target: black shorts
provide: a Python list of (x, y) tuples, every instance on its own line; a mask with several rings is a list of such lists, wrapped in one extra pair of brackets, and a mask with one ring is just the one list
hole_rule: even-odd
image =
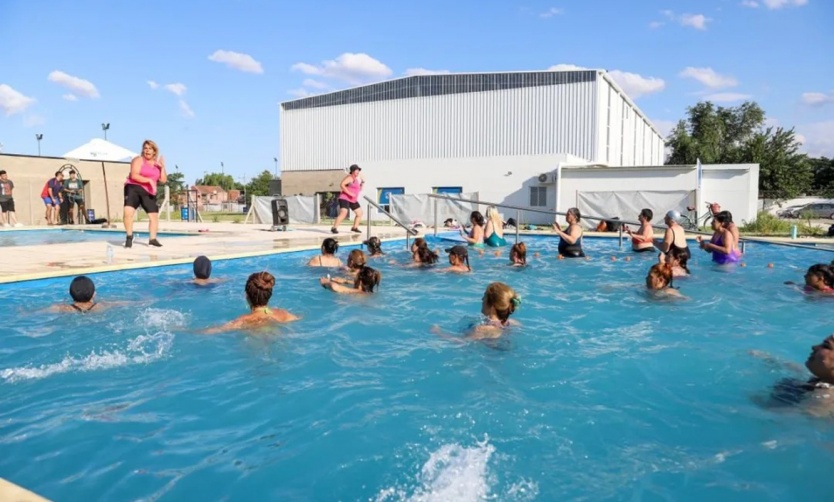
[(350, 202), (346, 200), (342, 199), (338, 199), (339, 205), (339, 207), (342, 209), (356, 210), (360, 208), (360, 204), (357, 202)]
[(13, 200), (13, 198), (6, 201), (0, 201), (0, 209), (4, 212), (15, 212), (14, 198)]
[(136, 209), (140, 206), (144, 209), (146, 213), (150, 214), (159, 212), (158, 204), (155, 197), (149, 194), (145, 189), (138, 185), (128, 184), (124, 188), (124, 206)]
[(652, 247), (645, 247), (647, 248), (643, 248), (633, 249), (633, 251), (638, 253), (651, 252), (656, 251), (656, 248)]

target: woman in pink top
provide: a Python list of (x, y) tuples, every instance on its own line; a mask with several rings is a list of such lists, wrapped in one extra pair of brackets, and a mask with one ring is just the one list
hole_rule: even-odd
[(362, 232), (357, 228), (361, 221), (362, 211), (358, 200), (364, 180), (361, 176), (361, 168), (355, 164), (350, 166), (349, 173), (342, 181), (340, 185), (341, 192), (338, 199), (340, 211), (331, 231), (335, 234), (339, 233), (337, 228), (342, 221), (347, 218), (350, 210), (353, 210), (355, 215), (354, 221), (351, 231), (358, 233)]
[(137, 156), (131, 161), (130, 172), (124, 186), (124, 224), (126, 232), (125, 248), (131, 248), (133, 241), (133, 219), (136, 211), (140, 205), (149, 216), (149, 246), (162, 247), (157, 238), (159, 222), (159, 210), (156, 200), (158, 183), (167, 183), (167, 176), (163, 159), (159, 154), (158, 146), (152, 140), (146, 140), (143, 144), (141, 156)]

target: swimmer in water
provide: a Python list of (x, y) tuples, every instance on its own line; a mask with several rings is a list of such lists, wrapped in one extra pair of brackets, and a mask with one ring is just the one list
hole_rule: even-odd
[(203, 334), (213, 334), (233, 330), (247, 330), (261, 327), (276, 323), (284, 323), (299, 320), (297, 316), (283, 309), (271, 309), (267, 306), (272, 295), (275, 284), (275, 278), (269, 272), (261, 271), (250, 275), (245, 285), (245, 296), (250, 312), (241, 316), (236, 319), (221, 326), (204, 330)]
[(651, 267), (646, 278), (646, 286), (650, 293), (658, 297), (666, 296), (673, 297), (682, 297), (679, 291), (672, 286), (673, 276), (672, 266), (667, 263), (658, 263)]
[(725, 214), (719, 213), (714, 216), (711, 225), (714, 233), (711, 239), (707, 242), (700, 236), (696, 237), (700, 247), (704, 251), (712, 253), (712, 261), (720, 265), (738, 263), (741, 257), (741, 253), (738, 248), (738, 244), (735, 239), (732, 232), (726, 227), (728, 218)]
[(520, 242), (513, 245), (510, 251), (510, 266), (526, 266), (526, 259), (527, 249), (525, 243)]
[(625, 226), (625, 231), (632, 240), (632, 250), (635, 252), (648, 252), (654, 250), (654, 231), (650, 223), (653, 217), (653, 213), (651, 209), (645, 208), (640, 211), (638, 218), (640, 224), (640, 228), (636, 234), (627, 226)]
[(212, 263), (208, 257), (200, 255), (193, 261), (193, 268), (194, 278), (191, 282), (194, 284), (202, 286), (217, 283), (223, 281), (216, 279), (211, 279)]
[(809, 292), (824, 293), (829, 294), (834, 293), (834, 272), (829, 265), (822, 264), (816, 264), (809, 267), (804, 276), (805, 282), (804, 291)]
[(352, 285), (349, 285), (346, 281), (342, 281), (328, 277), (321, 277), (320, 282), (323, 287), (337, 293), (346, 294), (371, 294), (380, 283), (382, 277), (380, 272), (368, 266), (364, 266), (358, 272)]
[[(521, 304), (521, 298), (509, 285), (499, 282), (493, 282), (487, 286), (482, 298), (481, 311), (483, 318), (481, 322), (471, 327), (464, 339), (475, 340), (494, 339), (503, 335), (508, 327), (519, 324), (509, 318)], [(459, 339), (445, 335), (438, 326), (433, 326), (431, 331), (435, 333), (455, 340)]]
[(379, 238), (374, 235), (367, 240), (362, 243), (367, 246), (369, 258), (373, 258), (383, 256), (385, 255), (381, 248), (381, 242)]
[(467, 273), (471, 272), (471, 268), (469, 264), (467, 247), (462, 245), (457, 245), (453, 247), (445, 250), (449, 255), (449, 262), (451, 266), (443, 270), (444, 272)]
[(96, 293), (95, 286), (92, 280), (86, 276), (77, 276), (70, 282), (69, 293), (73, 301), (69, 304), (61, 304), (52, 306), (48, 310), (56, 312), (68, 312), (87, 313), (94, 310), (99, 311), (103, 310), (109, 307), (128, 304), (130, 302), (95, 302)]
[(689, 255), (684, 249), (672, 246), (667, 254), (659, 253), (659, 263), (667, 263), (672, 266), (673, 277), (677, 278), (682, 277), (688, 277), (691, 273), (687, 266)]
[(572, 207), (567, 210), (565, 217), (568, 226), (563, 232), (558, 221), (554, 221), (553, 226), (553, 230), (560, 238), (558, 246), (558, 255), (567, 258), (580, 258), (585, 257), (582, 247), (582, 238), (583, 232), (579, 223), (581, 219), (581, 214), (578, 208)]
[(325, 238), (321, 247), (321, 255), (311, 258), (308, 263), (308, 266), (317, 267), (327, 267), (334, 268), (343, 266), (342, 262), (335, 254), (338, 250), (339, 246), (337, 241), (332, 238)]
[(365, 255), (360, 249), (355, 249), (351, 250), (348, 256), (346, 270), (351, 274), (355, 276), (366, 264), (366, 259)]
[[(785, 378), (776, 383), (771, 391), (770, 401), (765, 403), (768, 407), (801, 406), (803, 411), (817, 417), (834, 417), (834, 336), (828, 336), (820, 343), (812, 346), (810, 354), (803, 366), (813, 375), (807, 380), (800, 380), (796, 378)], [(768, 355), (757, 351), (752, 351), (753, 355), (765, 360), (770, 363), (798, 373), (802, 370), (792, 363), (783, 363)]]

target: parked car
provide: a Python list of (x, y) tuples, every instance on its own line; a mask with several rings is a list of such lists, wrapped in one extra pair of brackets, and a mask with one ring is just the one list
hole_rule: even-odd
[(814, 219), (825, 218), (834, 219), (834, 203), (830, 202), (817, 202), (815, 203), (811, 203), (792, 210), (789, 217), (796, 218), (816, 218)]
[(776, 216), (783, 218), (796, 218), (794, 211), (805, 206), (803, 205), (792, 205), (778, 211)]

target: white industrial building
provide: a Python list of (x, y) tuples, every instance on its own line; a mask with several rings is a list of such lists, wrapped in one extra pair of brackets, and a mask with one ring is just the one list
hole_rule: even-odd
[[(480, 200), (560, 211), (579, 204), (581, 191), (665, 191), (686, 192), (695, 204), (695, 166), (658, 168), (664, 163), (664, 138), (604, 70), (583, 70), (429, 75), (408, 77), (281, 103), (280, 135), (283, 194), (304, 195), (336, 191), (348, 165), (359, 164), (367, 181), (363, 194), (387, 205), (390, 195), (434, 193), (477, 193)], [(747, 190), (752, 176), (758, 181), (758, 165), (731, 170), (739, 190)], [(753, 183), (752, 215), (739, 203), (737, 219), (754, 217), (757, 192)], [(590, 179), (608, 178), (611, 183), (580, 182), (586, 172)], [(529, 214), (525, 218), (532, 222), (549, 219)]]

